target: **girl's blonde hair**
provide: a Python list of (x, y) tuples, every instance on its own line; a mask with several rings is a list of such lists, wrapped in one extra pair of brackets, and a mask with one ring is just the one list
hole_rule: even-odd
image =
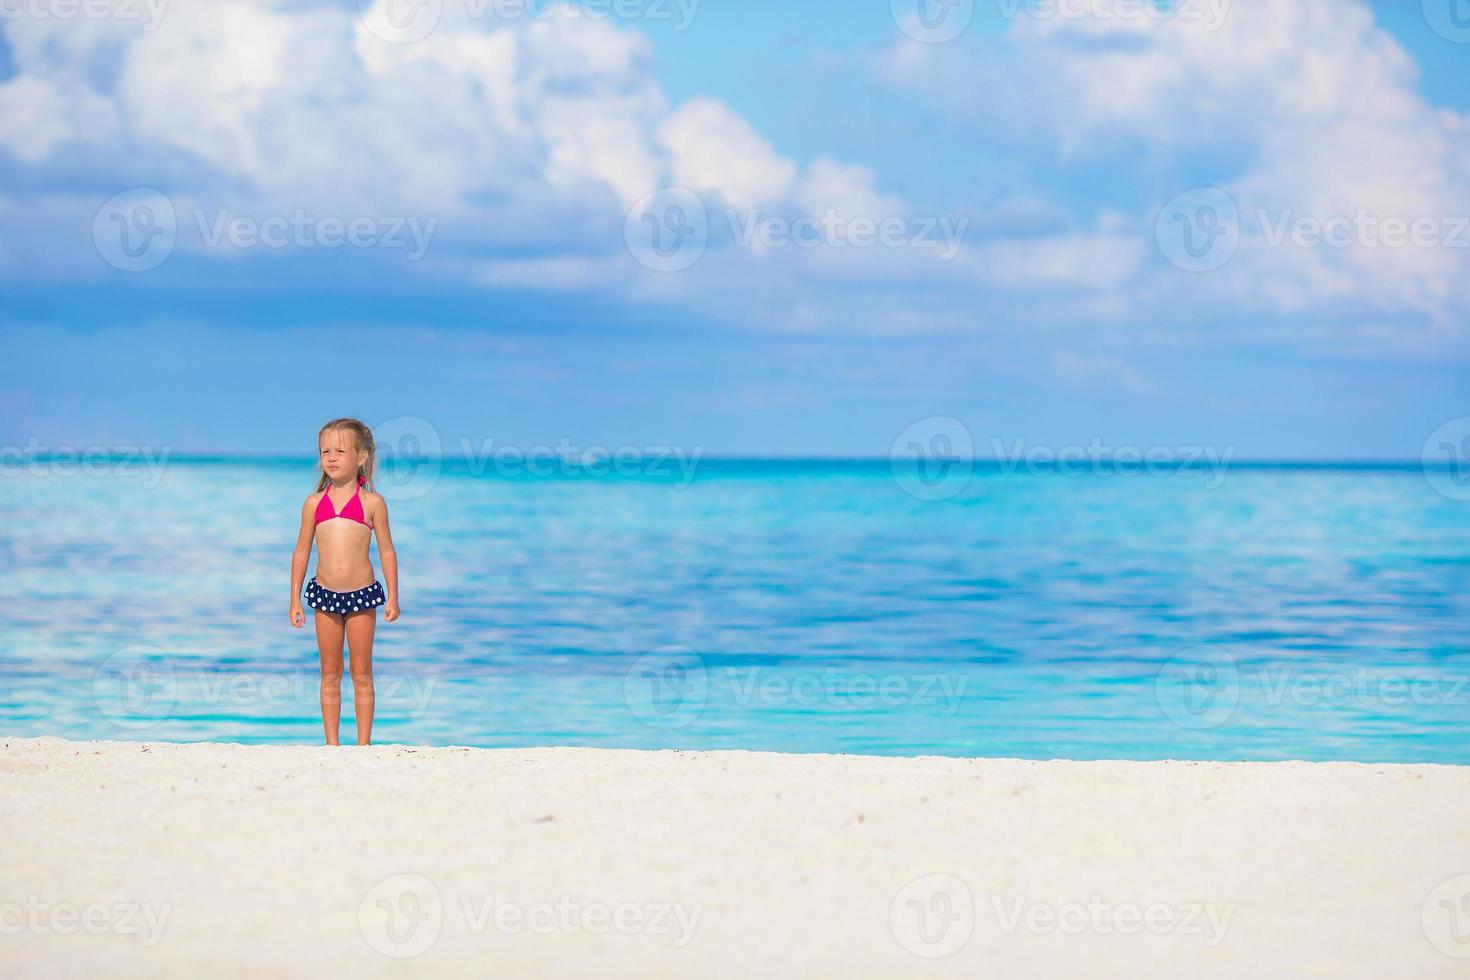
[[(321, 437), (329, 431), (338, 430), (348, 432), (353, 436), (358, 452), (366, 452), (366, 460), (358, 467), (357, 475), (361, 484), (369, 491), (373, 491), (376, 463), (376, 449), (373, 435), (369, 427), (357, 419), (344, 417), (331, 420), (322, 426), (318, 434), (318, 449), (320, 453)], [(316, 488), (318, 492), (324, 490), (331, 484), (326, 472), (322, 472)]]

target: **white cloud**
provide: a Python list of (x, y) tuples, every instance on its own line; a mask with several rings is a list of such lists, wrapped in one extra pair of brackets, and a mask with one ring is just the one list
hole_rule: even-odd
[(68, 99), (55, 83), (47, 79), (30, 76), (20, 76), (0, 85), (0, 143), (26, 164), (36, 164), (46, 159), (61, 142), (75, 134), (74, 122), (68, 116)]
[(991, 283), (1026, 288), (1076, 288), (1109, 289), (1120, 287), (1138, 273), (1144, 258), (1145, 246), (1138, 237), (1106, 234), (1073, 234), (1030, 239), (1011, 239), (989, 243), (979, 250), (974, 261), (976, 271)]
[(272, 94), (288, 82), (287, 52), (307, 26), (304, 15), (290, 16), (255, 6), (227, 2), (206, 6), (195, 3), (178, 5), (169, 11), (164, 29), (139, 33), (129, 47), (115, 88), (117, 101), (132, 133), (143, 140), (192, 152), (222, 174), (250, 176), (269, 172), (283, 162), (263, 153), (270, 121), (265, 112)]
[[(1209, 296), (1239, 313), (1335, 313), (1364, 304), (1386, 315), (1429, 316), (1441, 322), (1463, 317), (1470, 304), (1470, 249), (1426, 247), (1382, 248), (1360, 240), (1339, 248), (1268, 243), (1260, 218), (1325, 220), (1366, 213), (1373, 218), (1444, 219), (1466, 212), (1470, 195), (1470, 125), (1464, 116), (1429, 106), (1420, 93), (1416, 62), (1375, 22), (1371, 9), (1356, 0), (1254, 0), (1234, 4), (1217, 31), (1183, 18), (1018, 17), (1005, 39), (986, 39), (971, 46), (895, 43), (873, 63), (880, 78), (924, 94), (931, 102), (1021, 152), (1041, 144), (1078, 166), (1090, 160), (1136, 159), (1137, 179), (1159, 189), (1155, 206), (1201, 182), (1202, 160), (1240, 160), (1236, 173), (1205, 178), (1229, 191), (1240, 206), (1242, 242), (1230, 266), (1212, 275), (1183, 277), (1167, 267), (1149, 289), (1158, 303)], [(1134, 213), (1134, 231), (1151, 234), (1153, 213)], [(984, 101), (970, 97), (978, 89), (991, 93)]]
[(710, 98), (695, 98), (683, 105), (663, 122), (658, 133), (659, 143), (671, 156), (673, 183), (697, 192), (718, 194), (729, 205), (742, 208), (758, 208), (779, 203), (788, 196), (797, 177), (797, 167), (793, 162), (779, 155), (762, 136), (725, 104)]
[[(0, 89), (0, 145), (26, 166), (102, 164), (101, 179), (165, 187), (181, 214), (196, 207), (262, 216), (303, 209), (318, 215), (416, 215), (437, 220), (436, 257), (459, 245), (450, 269), (485, 285), (608, 288), (667, 301), (697, 301), (703, 277), (654, 280), (631, 268), (622, 240), (623, 219), (630, 205), (666, 184), (689, 186), (706, 196), (718, 221), (720, 206), (767, 209), (789, 216), (804, 205), (895, 212), (903, 202), (879, 194), (874, 172), (823, 157), (804, 173), (728, 104), (703, 96), (672, 108), (652, 74), (652, 45), (642, 33), (558, 7), (539, 17), (470, 16), (470, 4), (448, 0), (435, 30), (411, 44), (386, 41), (382, 0), (359, 19), (353, 5), (302, 4), (299, 0), (173, 0), (155, 31), (117, 20), (60, 21), (35, 18), (2, 22), (19, 74)], [(74, 199), (69, 223), (88, 226), (99, 199)], [(534, 253), (541, 259), (476, 259), (476, 244), (502, 255)], [(105, 155), (75, 156), (81, 142), (100, 147)], [(706, 268), (751, 257), (710, 255)], [(180, 218), (181, 251), (193, 247), (183, 239), (192, 221)], [(606, 250), (598, 260), (584, 257), (599, 245)]]
[(796, 191), (795, 198), (804, 211), (815, 216), (831, 211), (848, 218), (861, 216), (878, 220), (906, 214), (909, 210), (900, 198), (879, 194), (875, 188), (875, 174), (871, 169), (860, 165), (846, 165), (827, 157), (821, 157), (813, 162)]
[[(0, 86), (0, 146), (22, 166), (79, 172), (82, 162), (117, 168), (92, 175), (134, 184), (179, 177), (176, 199), (271, 213), (416, 214), (441, 221), (425, 274), (497, 288), (598, 289), (636, 301), (687, 304), (708, 315), (767, 327), (881, 332), (1027, 329), (1031, 324), (1160, 323), (1207, 307), (1211, 316), (1320, 315), (1363, 307), (1382, 331), (1398, 317), (1417, 316), (1443, 326), (1470, 307), (1469, 250), (1267, 247), (1255, 214), (1327, 217), (1366, 209), (1380, 216), (1451, 216), (1470, 203), (1470, 125), (1462, 115), (1430, 108), (1418, 93), (1416, 66), (1355, 0), (1257, 0), (1235, 4), (1219, 32), (1162, 17), (1130, 22), (1019, 18), (1004, 39), (972, 34), (944, 45), (896, 43), (878, 63), (880, 74), (970, 123), (990, 154), (1070, 160), (1069, 193), (1047, 196), (1044, 181), (1015, 181), (968, 214), (972, 233), (947, 261), (934, 248), (732, 247), (718, 239), (692, 270), (668, 277), (638, 267), (622, 248), (623, 220), (629, 205), (665, 183), (691, 187), (707, 197), (714, 222), (725, 206), (791, 218), (808, 215), (924, 220), (869, 167), (818, 155), (807, 167), (786, 156), (729, 104), (703, 96), (672, 106), (655, 79), (648, 37), (597, 18), (474, 19), (452, 0), (437, 31), (411, 45), (385, 42), (355, 16), (354, 5), (303, 4), (298, 0), (174, 0), (156, 32), (103, 21), (4, 21), (17, 76)], [(1239, 161), (1236, 172), (1219, 177), (1246, 216), (1239, 254), (1221, 271), (1184, 275), (1153, 254), (1150, 202), (1074, 175), (1095, 161), (1139, 163), (1128, 189), (1158, 191), (1154, 207), (1195, 183), (1202, 159)], [(0, 213), (6, 237), (30, 243), (66, 209), (53, 198)], [(99, 200), (73, 202), (71, 222), (85, 229)], [(46, 255), (51, 270), (60, 248), (11, 250)]]
[(626, 258), (612, 257), (557, 256), (541, 259), (519, 259), (495, 261), (487, 264), (475, 276), (479, 282), (490, 286), (560, 290), (604, 289), (613, 287), (629, 274), (629, 264)]

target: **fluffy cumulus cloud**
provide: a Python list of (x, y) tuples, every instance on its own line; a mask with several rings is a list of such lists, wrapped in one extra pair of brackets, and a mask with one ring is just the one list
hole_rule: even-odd
[(665, 119), (659, 128), (658, 139), (673, 161), (673, 182), (698, 192), (715, 194), (736, 207), (755, 208), (785, 199), (797, 178), (797, 168), (791, 161), (782, 157), (744, 120), (723, 103), (709, 98), (695, 98)]
[[(1166, 262), (1132, 290), (1119, 312), (1124, 318), (1209, 305), (1218, 316), (1392, 316), (1441, 336), (1456, 329), (1470, 311), (1470, 231), (1470, 123), (1464, 115), (1430, 106), (1420, 94), (1417, 63), (1378, 25), (1366, 4), (1339, 0), (1252, 0), (1212, 8), (1219, 16), (1197, 17), (1064, 15), (1056, 5), (1021, 5), (1004, 37), (936, 45), (903, 38), (874, 58), (875, 72), (888, 83), (922, 95), (943, 112), (1017, 152), (1049, 153), (1075, 169), (1127, 159), (1137, 164), (1130, 190), (1144, 184), (1151, 193), (1122, 223), (1138, 242), (1197, 269), (1186, 276)], [(1167, 202), (1202, 185), (1219, 186), (1229, 199), (1196, 194), (1182, 198), (1183, 214), (1162, 216), (1194, 224), (1197, 245), (1236, 208), (1239, 241), (1227, 262), (1204, 272), (1225, 257), (1172, 255), (1167, 226), (1158, 245), (1155, 222)], [(999, 258), (1040, 275), (1045, 268), (1097, 270), (1072, 243), (1029, 262), (1014, 252)], [(1102, 12), (1123, 6), (1098, 0)]]
[[(86, 243), (100, 202), (127, 186), (161, 187), (179, 209), (179, 242), (190, 276), (207, 275), (247, 250), (228, 242), (205, 249), (196, 216), (398, 216), (435, 224), (432, 252), (404, 275), (477, 288), (598, 291), (630, 303), (682, 304), (706, 316), (770, 329), (948, 333), (1100, 324), (1153, 337), (1165, 326), (1306, 322), (1297, 335), (1339, 342), (1352, 329), (1365, 350), (1439, 343), (1460, 331), (1470, 304), (1470, 235), (1459, 221), (1470, 208), (1470, 120), (1425, 103), (1414, 62), (1378, 25), (1362, 0), (1244, 0), (1202, 5), (1221, 17), (1104, 17), (1109, 1), (1067, 5), (1081, 15), (1036, 16), (1057, 6), (1022, 3), (1002, 35), (975, 30), (940, 45), (912, 40), (901, 31), (868, 62), (883, 82), (924, 100), (948, 122), (914, 138), (915, 153), (962, 154), (943, 134), (969, 131), (987, 159), (1031, 163), (1036, 174), (976, 203), (929, 186), (925, 205), (911, 202), (871, 166), (824, 155), (794, 161), (729, 104), (705, 95), (674, 105), (654, 78), (652, 41), (637, 29), (541, 4), (545, 16), (496, 18), (497, 5), (445, 0), (430, 31), (403, 24), (403, 5), (290, 0), (128, 0), (135, 17), (3, 19), (11, 73), (0, 85), (0, 240), (11, 276), (59, 281), (110, 272)], [(697, 261), (672, 275), (624, 240), (637, 225), (679, 240), (687, 225), (636, 208), (666, 185), (695, 190), (708, 210), (708, 239)], [(1193, 255), (1196, 242), (1215, 242), (1224, 221), (1226, 255)], [(1225, 199), (1186, 193), (1207, 184), (1224, 189)], [(338, 267), (380, 272), (376, 259)]]
[[(4, 211), (9, 238), (34, 238), (40, 230), (19, 223), (87, 229), (106, 188), (159, 186), (179, 209), (179, 250), (187, 249), (191, 214), (265, 217), (302, 211), (344, 217), (414, 216), (436, 222), (455, 276), (488, 285), (600, 288), (649, 273), (632, 261), (623, 239), (624, 218), (636, 203), (664, 185), (697, 190), (719, 217), (723, 208), (792, 210), (798, 190), (829, 183), (827, 161), (807, 174), (728, 105), (706, 96), (673, 106), (652, 76), (650, 42), (643, 33), (568, 7), (536, 6), (537, 15), (513, 16), (515, 7), (447, 0), (429, 30), (404, 37), (403, 8), (314, 3), (297, 0), (171, 0), (151, 25), (135, 15), (88, 19), (30, 16), (0, 20), (16, 71), (0, 85), (0, 162), (34, 186), (47, 172), (80, 176), (87, 192), (70, 197), (60, 188)], [(871, 171), (848, 171), (844, 193), (848, 200), (880, 201)], [(71, 274), (59, 249), (54, 274)], [(118, 5), (118, 11), (151, 9), (140, 1)]]

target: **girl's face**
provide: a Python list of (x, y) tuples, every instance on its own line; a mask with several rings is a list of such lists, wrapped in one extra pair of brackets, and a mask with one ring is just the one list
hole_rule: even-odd
[(322, 433), (320, 440), (320, 459), (322, 468), (327, 475), (334, 480), (356, 472), (365, 461), (365, 454), (358, 450), (353, 436), (348, 430), (332, 429)]

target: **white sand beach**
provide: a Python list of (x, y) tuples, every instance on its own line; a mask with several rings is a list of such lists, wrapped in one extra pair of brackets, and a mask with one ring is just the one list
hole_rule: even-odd
[(1470, 767), (1338, 764), (1097, 763), (571, 749), (497, 750), (379, 746), (367, 749), (66, 741), (9, 738), (0, 750), (1, 974), (15, 976), (944, 977), (1415, 977), (1465, 977), (1469, 968)]

